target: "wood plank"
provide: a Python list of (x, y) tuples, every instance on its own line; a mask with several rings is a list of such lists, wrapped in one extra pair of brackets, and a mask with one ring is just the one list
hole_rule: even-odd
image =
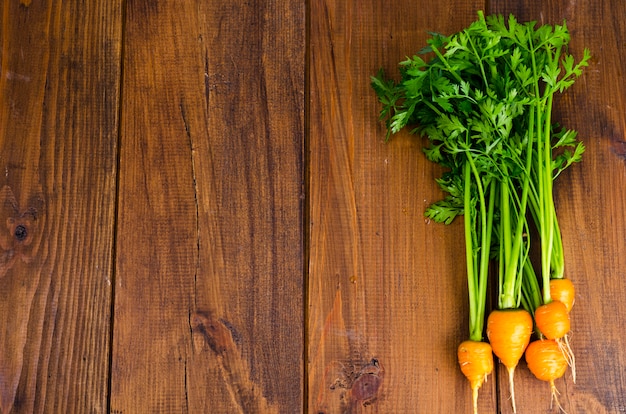
[[(621, 0), (606, 0), (587, 2), (497, 0), (490, 2), (494, 13), (513, 14), (521, 21), (536, 20), (541, 23), (561, 24), (565, 18), (571, 35), (570, 51), (580, 59), (584, 47), (588, 47), (594, 55), (590, 65), (574, 86), (555, 101), (554, 120), (569, 128), (577, 130), (587, 149), (582, 162), (562, 174), (555, 183), (557, 209), (564, 240), (566, 273), (577, 285), (577, 299), (571, 315), (572, 327), (571, 344), (576, 355), (577, 380), (575, 385), (569, 373), (555, 383), (561, 393), (559, 399), (567, 413), (620, 413), (626, 411), (626, 342), (623, 322), (626, 318), (626, 305), (623, 298), (626, 287), (626, 191), (626, 91), (624, 84), (626, 57), (623, 46), (626, 42), (626, 8)], [(516, 377), (516, 394), (519, 410), (523, 412), (549, 412), (550, 402), (549, 386), (533, 378), (522, 363)], [(502, 372), (501, 389), (502, 413), (512, 412), (507, 402), (506, 379)]]
[[(424, 47), (428, 31), (447, 33), (460, 30), (476, 18), (475, 11), (485, 5), (481, 1), (424, 3), (396, 1), (376, 2), (313, 0), (310, 13), (310, 58), (309, 223), (310, 245), (308, 301), (308, 413), (348, 413), (369, 412), (392, 413), (456, 413), (472, 411), (471, 391), (457, 364), (456, 347), (468, 334), (468, 313), (462, 225), (460, 221), (448, 227), (428, 222), (423, 215), (425, 208), (442, 196), (433, 181), (441, 172), (423, 157), (420, 139), (402, 133), (385, 145), (385, 130), (378, 120), (379, 104), (369, 85), (369, 78), (382, 66), (389, 73), (397, 74), (397, 63)], [(496, 412), (495, 383), (490, 381), (481, 389), (480, 412)]]
[(121, 1), (88, 2), (16, 1), (2, 0), (0, 4), (1, 15), (0, 34), (0, 189), (1, 230), (0, 240), (0, 413), (105, 412), (107, 407), (112, 258), (116, 178), (121, 36)]
[(127, 1), (127, 31), (124, 67), (119, 219), (116, 270), (112, 394), (112, 412), (201, 412), (222, 413), (245, 412), (300, 412), (303, 404), (303, 263), (302, 204), (304, 113), (304, 6), (302, 2), (258, 1), (245, 2)]

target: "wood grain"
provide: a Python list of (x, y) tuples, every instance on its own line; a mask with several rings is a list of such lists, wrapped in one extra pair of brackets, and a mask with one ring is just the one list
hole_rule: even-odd
[(107, 404), (111, 286), (112, 243), (115, 207), (116, 153), (117, 146), (121, 36), (120, 2), (112, 1), (83, 4), (42, 1), (4, 1), (0, 2), (1, 17), (0, 104), (0, 224), (0, 400), (0, 413), (87, 412), (106, 412)]
[[(383, 126), (377, 121), (379, 106), (368, 80), (380, 67), (396, 75), (397, 63), (424, 47), (428, 30), (444, 33), (460, 30), (475, 18), (475, 10), (483, 6), (483, 2), (466, 2), (452, 11), (452, 3), (442, 2), (436, 7), (420, 8), (418, 13), (411, 2), (341, 2), (317, 0), (311, 2), (310, 59), (309, 222), (308, 363), (309, 398), (308, 413), (405, 412), (471, 412), (471, 392), (456, 363), (456, 347), (467, 335), (466, 279), (463, 258), (462, 226), (458, 222), (448, 228), (426, 221), (423, 216), (424, 209), (441, 196), (432, 180), (441, 173), (423, 157), (420, 138), (401, 134), (385, 145)], [(490, 381), (482, 390), (480, 404), (483, 413), (495, 410), (494, 382)]]
[(128, 1), (121, 158), (111, 407), (114, 413), (141, 412), (300, 412), (303, 404), (303, 274), (302, 203), (304, 115), (304, 4), (272, 1), (154, 2)]

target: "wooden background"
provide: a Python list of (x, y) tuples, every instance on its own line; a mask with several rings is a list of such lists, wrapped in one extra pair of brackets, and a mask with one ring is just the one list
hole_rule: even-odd
[[(578, 131), (587, 148), (583, 162), (564, 173), (557, 182), (556, 200), (565, 243), (567, 274), (579, 287), (571, 340), (577, 357), (578, 383), (568, 375), (557, 383), (567, 413), (626, 413), (626, 93), (626, 9), (622, 0), (435, 0), (194, 0), (102, 0), (96, 1), (0, 0), (0, 413), (471, 413), (471, 393), (457, 366), (455, 350), (468, 331), (461, 221), (447, 227), (423, 220), (423, 209), (441, 196), (433, 180), (440, 172), (423, 158), (419, 139), (403, 133), (386, 144), (369, 78), (381, 67), (394, 74), (397, 62), (422, 48), (429, 30), (449, 34), (471, 23), (480, 9), (553, 24), (567, 18), (574, 56), (590, 47), (594, 59), (575, 86), (556, 101), (555, 119)], [(519, 413), (551, 413), (548, 386), (533, 379), (522, 364), (516, 376)], [(505, 376), (500, 368), (480, 391), (480, 413), (511, 413)]]

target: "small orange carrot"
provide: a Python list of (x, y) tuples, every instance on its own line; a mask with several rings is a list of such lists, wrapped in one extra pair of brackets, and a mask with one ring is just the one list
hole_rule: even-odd
[(466, 340), (459, 345), (457, 352), (459, 364), (462, 372), (470, 382), (472, 392), (474, 413), (478, 414), (478, 390), (487, 379), (487, 377), (493, 370), (494, 365), (493, 360), (492, 349), (489, 343), (480, 341)]
[(551, 339), (559, 339), (564, 337), (570, 330), (570, 320), (566, 305), (564, 303), (554, 299), (552, 302), (539, 306), (535, 311), (535, 320), (537, 327), (546, 338)]
[(576, 382), (576, 370), (575, 357), (569, 343), (568, 334), (570, 330), (570, 320), (566, 305), (558, 300), (554, 300), (547, 304), (539, 306), (535, 311), (535, 322), (538, 329), (546, 338), (555, 340), (568, 364), (571, 368), (573, 381)]
[(568, 362), (563, 354), (559, 345), (555, 340), (538, 340), (530, 343), (525, 352), (525, 357), (529, 370), (540, 380), (548, 382), (550, 385), (552, 399), (556, 401), (558, 407), (564, 411), (558, 400), (558, 391), (555, 385), (554, 381), (563, 376), (568, 366)]
[(531, 315), (526, 311), (522, 309), (506, 309), (502, 310), (495, 310), (491, 312), (487, 320), (487, 334), (494, 353), (506, 367), (508, 372), (513, 411), (516, 412), (514, 385), (514, 372), (517, 365), (525, 350), (529, 343), (533, 327), (533, 321)]
[(568, 312), (572, 309), (575, 299), (575, 289), (573, 283), (568, 279), (551, 279), (550, 282), (550, 295), (553, 300), (557, 300), (565, 304)]

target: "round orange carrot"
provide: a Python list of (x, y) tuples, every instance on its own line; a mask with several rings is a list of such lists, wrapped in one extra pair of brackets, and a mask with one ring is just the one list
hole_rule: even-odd
[(563, 338), (570, 330), (570, 320), (566, 305), (564, 303), (554, 299), (552, 302), (539, 306), (535, 311), (535, 320), (537, 327), (546, 338), (551, 339), (556, 339)]
[(548, 339), (546, 340), (537, 340), (530, 343), (525, 352), (525, 357), (529, 370), (540, 380), (549, 382), (557, 379), (563, 376), (568, 367), (567, 362), (562, 353), (556, 341)]
[(557, 300), (563, 303), (566, 307), (568, 312), (572, 309), (575, 299), (575, 289), (573, 283), (568, 279), (551, 279), (550, 282), (550, 295), (553, 300)]
[(552, 398), (554, 399), (561, 410), (563, 410), (559, 403), (557, 396), (558, 394), (554, 381), (563, 376), (569, 364), (556, 340), (547, 340), (539, 340), (531, 342), (526, 350), (525, 357), (529, 370), (540, 380), (548, 382), (550, 385)]
[(487, 320), (487, 334), (494, 353), (506, 367), (508, 372), (510, 389), (513, 411), (516, 412), (514, 388), (514, 371), (530, 340), (533, 326), (533, 321), (531, 315), (526, 311), (522, 309), (506, 309), (504, 310), (495, 310), (491, 312)]
[(571, 368), (573, 381), (576, 382), (576, 371), (575, 356), (570, 346), (568, 338), (568, 334), (570, 330), (570, 320), (566, 305), (558, 300), (553, 300), (552, 302), (538, 307), (535, 311), (535, 323), (540, 332), (548, 339), (554, 339), (568, 364)]
[(478, 390), (486, 380), (488, 375), (493, 371), (493, 360), (492, 349), (489, 343), (479, 341), (467, 340), (460, 344), (457, 351), (458, 361), (462, 372), (470, 382), (473, 398), (473, 403), (474, 413), (478, 414)]

